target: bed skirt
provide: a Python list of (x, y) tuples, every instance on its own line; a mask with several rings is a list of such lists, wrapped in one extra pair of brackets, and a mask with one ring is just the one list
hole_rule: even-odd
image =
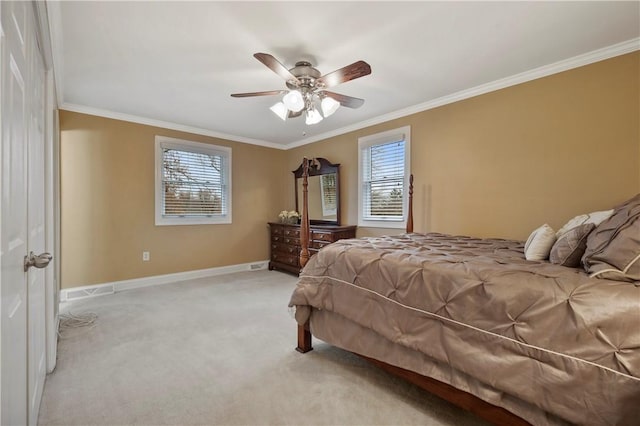
[(396, 366), (442, 382), (469, 393), (489, 403), (503, 408), (537, 426), (556, 426), (569, 424), (561, 419), (529, 403), (495, 389), (491, 386), (478, 380), (443, 363), (434, 360), (422, 353), (393, 343), (371, 330), (350, 321), (341, 315), (324, 310), (313, 309), (310, 319), (310, 326), (312, 335), (317, 338), (342, 349)]

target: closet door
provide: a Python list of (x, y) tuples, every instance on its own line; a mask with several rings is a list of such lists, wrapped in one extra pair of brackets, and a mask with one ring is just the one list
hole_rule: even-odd
[[(45, 97), (44, 82), (45, 74), (43, 61), (34, 36), (29, 40), (31, 53), (30, 67), (30, 82), (27, 88), (28, 101), (27, 116), (28, 124), (27, 157), (27, 212), (28, 252), (41, 257), (37, 262), (46, 262), (47, 255), (41, 256), (45, 251), (45, 124), (44, 119)], [(45, 272), (43, 268), (31, 267), (27, 270), (28, 314), (28, 403), (29, 407), (28, 424), (37, 424), (38, 413), (46, 374), (46, 339)]]
[(0, 312), (0, 424), (35, 424), (44, 381), (45, 337), (44, 275), (42, 270), (33, 268), (25, 269), (25, 258), (33, 251), (37, 256), (44, 245), (44, 222), (41, 217), (44, 213), (44, 157), (42, 152), (44, 140), (41, 124), (43, 116), (43, 65), (36, 41), (36, 28), (34, 11), (32, 2), (15, 2), (1, 1), (0, 6), (0, 20), (3, 37), (0, 43), (0, 112), (1, 140), (0, 161), (1, 169), (0, 192), (0, 293), (1, 297)]

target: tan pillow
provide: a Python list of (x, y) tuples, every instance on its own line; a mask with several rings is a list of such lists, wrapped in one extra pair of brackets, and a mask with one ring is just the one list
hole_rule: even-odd
[(587, 238), (589, 234), (596, 226), (592, 223), (587, 223), (573, 228), (566, 232), (556, 241), (551, 250), (549, 258), (549, 262), (569, 267), (579, 267), (581, 263), (581, 259), (585, 251), (587, 242)]
[(525, 244), (525, 258), (528, 260), (543, 260), (548, 259), (552, 247), (556, 240), (555, 232), (548, 224), (544, 224), (532, 232)]
[(597, 226), (602, 222), (607, 219), (613, 214), (614, 210), (612, 209), (610, 210), (593, 212), (591, 213), (579, 215), (571, 219), (556, 232), (556, 236), (558, 239), (564, 234), (570, 230), (578, 226), (583, 224), (592, 223)]
[(624, 281), (640, 281), (640, 193), (623, 204), (615, 208), (613, 215), (596, 227), (588, 237), (586, 250), (582, 260), (586, 271), (593, 277)]

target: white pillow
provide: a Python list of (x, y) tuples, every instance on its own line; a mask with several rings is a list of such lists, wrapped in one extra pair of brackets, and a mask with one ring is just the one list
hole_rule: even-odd
[(583, 224), (592, 223), (597, 226), (602, 222), (612, 216), (614, 209), (604, 211), (599, 211), (586, 214), (579, 215), (573, 218), (569, 221), (562, 227), (556, 232), (556, 238), (558, 239), (567, 232), (572, 229)]
[(553, 229), (548, 224), (544, 224), (532, 232), (525, 244), (525, 258), (528, 260), (543, 260), (548, 259), (551, 250), (556, 240), (556, 235)]

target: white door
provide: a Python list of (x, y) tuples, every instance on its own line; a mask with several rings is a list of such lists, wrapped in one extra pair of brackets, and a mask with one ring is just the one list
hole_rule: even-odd
[(33, 4), (29, 2), (1, 2), (0, 13), (2, 32), (0, 61), (1, 89), (0, 119), (2, 144), (0, 161), (2, 165), (0, 215), (0, 293), (1, 297), (0, 312), (0, 400), (0, 424), (5, 425), (35, 424), (44, 380), (45, 325), (44, 320), (44, 277), (41, 270), (31, 268), (25, 273), (24, 258), (31, 251), (39, 254), (44, 245), (44, 204), (43, 103), (38, 97), (43, 97), (43, 67), (36, 41), (36, 31)]
[[(44, 107), (44, 66), (36, 44), (35, 38), (31, 38), (30, 43), (34, 53), (31, 59), (31, 77), (27, 92), (28, 98), (27, 118), (29, 122), (27, 156), (27, 213), (28, 251), (38, 255), (45, 252), (45, 200), (44, 171), (45, 167), (44, 156)], [(45, 273), (43, 269), (32, 267), (27, 270), (28, 296), (28, 386), (29, 424), (36, 424), (38, 413), (46, 372), (45, 277)]]
[(2, 299), (1, 312), (1, 330), (0, 353), (1, 367), (0, 374), (2, 403), (0, 424), (17, 425), (27, 423), (27, 296), (26, 275), (23, 270), (23, 259), (27, 249), (27, 179), (26, 170), (27, 130), (25, 124), (25, 82), (27, 67), (25, 57), (26, 46), (23, 36), (24, 26), (20, 27), (26, 20), (26, 8), (18, 3), (1, 3), (2, 29), (5, 35), (2, 47), (2, 178), (1, 182), (2, 192), (1, 264), (0, 291)]

